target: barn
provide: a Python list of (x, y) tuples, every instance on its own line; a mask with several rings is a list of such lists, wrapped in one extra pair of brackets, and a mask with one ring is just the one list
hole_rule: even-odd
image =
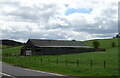
[(72, 41), (64, 40), (52, 40), (38, 39), (29, 39), (24, 45), (21, 49), (21, 53), (20, 54), (24, 56), (37, 55), (54, 55), (65, 54), (76, 53), (80, 53), (91, 52), (95, 51), (95, 49), (91, 47), (85, 45), (83, 42), (79, 41), (71, 40)]

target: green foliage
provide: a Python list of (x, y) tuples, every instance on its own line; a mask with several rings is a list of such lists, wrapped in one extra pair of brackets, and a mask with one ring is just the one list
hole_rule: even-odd
[(111, 45), (113, 46), (111, 47), (115, 47), (115, 43), (113, 41)]
[(99, 48), (100, 44), (98, 41), (94, 41), (93, 44), (94, 48), (97, 49)]
[(120, 37), (118, 33), (116, 36), (116, 38), (119, 38)]

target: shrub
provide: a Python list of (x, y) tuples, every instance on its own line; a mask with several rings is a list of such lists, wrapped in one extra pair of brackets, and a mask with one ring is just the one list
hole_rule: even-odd
[(99, 48), (100, 44), (98, 41), (94, 41), (93, 44), (94, 48), (97, 49)]
[(112, 42), (112, 47), (115, 47), (115, 42)]

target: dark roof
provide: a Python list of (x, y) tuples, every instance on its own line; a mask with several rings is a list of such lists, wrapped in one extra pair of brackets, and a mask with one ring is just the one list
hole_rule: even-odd
[(75, 41), (61, 40), (50, 40), (36, 39), (30, 39), (27, 41), (31, 41), (34, 46), (41, 47), (89, 47), (87, 46), (82, 42), (80, 41)]

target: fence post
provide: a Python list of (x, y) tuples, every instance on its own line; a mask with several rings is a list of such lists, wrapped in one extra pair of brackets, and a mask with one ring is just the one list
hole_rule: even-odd
[(77, 68), (79, 64), (79, 60), (77, 60)]
[(58, 59), (56, 59), (56, 64), (58, 64)]
[(67, 66), (67, 62), (68, 62), (66, 58), (66, 64)]
[(93, 61), (91, 59), (91, 69), (92, 67)]
[(37, 62), (37, 58), (35, 58), (36, 63)]
[(42, 57), (41, 59), (41, 64), (42, 62)]
[(48, 63), (50, 63), (50, 59), (48, 59)]
[(104, 68), (106, 68), (106, 61), (104, 61)]
[(28, 58), (28, 62), (30, 62), (30, 58)]
[(31, 61), (31, 58), (29, 58), (29, 61)]

